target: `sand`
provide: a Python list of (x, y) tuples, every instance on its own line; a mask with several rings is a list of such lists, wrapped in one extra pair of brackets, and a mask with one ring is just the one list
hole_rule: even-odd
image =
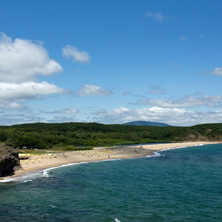
[(218, 144), (222, 142), (211, 142), (201, 141), (203, 142), (199, 141), (201, 142), (187, 142), (175, 143), (159, 144), (144, 145), (143, 148), (156, 151), (170, 149), (180, 148), (194, 146), (204, 145), (211, 144)]
[[(96, 148), (92, 150), (88, 151), (74, 151), (61, 153), (41, 155), (35, 155), (31, 156), (26, 160), (20, 160), (21, 165), (21, 169), (15, 172), (13, 175), (6, 178), (14, 177), (18, 177), (37, 171), (42, 170), (53, 167), (74, 163), (87, 162), (91, 162), (112, 159), (135, 158), (151, 155), (153, 154), (153, 152), (167, 149), (171, 149), (185, 147), (200, 145), (211, 144), (215, 144), (219, 142), (183, 142), (181, 143), (155, 144), (124, 147)], [(2, 177), (0, 179), (4, 179), (7, 177)]]

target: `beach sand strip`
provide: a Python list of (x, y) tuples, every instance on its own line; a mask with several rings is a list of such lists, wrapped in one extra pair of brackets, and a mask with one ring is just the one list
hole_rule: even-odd
[(184, 142), (180, 143), (155, 144), (143, 145), (133, 146), (102, 148), (103, 147), (97, 148), (92, 149), (94, 150), (77, 151), (73, 151), (53, 154), (39, 155), (33, 155), (28, 157), (28, 159), (20, 160), (21, 165), (21, 169), (15, 172), (13, 176), (5, 177), (0, 178), (3, 179), (13, 177), (19, 177), (33, 172), (42, 170), (53, 167), (75, 163), (88, 162), (100, 161), (105, 160), (114, 159), (135, 158), (148, 156), (153, 154), (153, 152), (163, 150), (179, 148), (186, 147), (202, 145), (220, 143), (218, 142)]

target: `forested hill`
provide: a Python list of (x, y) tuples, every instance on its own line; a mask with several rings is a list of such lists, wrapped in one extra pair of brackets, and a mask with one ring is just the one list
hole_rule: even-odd
[(146, 126), (115, 125), (106, 125), (95, 123), (56, 123), (52, 124), (46, 123), (37, 123), (33, 124), (26, 124), (10, 126), (0, 126), (0, 142), (3, 142), (15, 148), (17, 147), (38, 148), (64, 147), (85, 146), (103, 146), (125, 144), (145, 143), (154, 142), (164, 142), (187, 141), (214, 141), (222, 140), (222, 124), (206, 124), (189, 127), (174, 127), (170, 126), (166, 127)]

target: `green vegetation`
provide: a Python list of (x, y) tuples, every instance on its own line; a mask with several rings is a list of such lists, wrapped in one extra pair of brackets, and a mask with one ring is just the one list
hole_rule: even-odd
[(148, 126), (113, 125), (106, 125), (95, 123), (62, 123), (58, 124), (56, 123), (52, 124), (44, 123), (37, 123), (33, 124), (26, 124), (10, 126), (0, 126), (0, 142), (3, 142), (15, 148), (20, 147), (44, 149), (62, 149), (69, 150), (89, 148), (96, 146), (124, 145), (140, 143), (170, 142), (207, 140), (209, 141), (222, 140), (222, 124), (205, 124), (188, 127), (174, 127), (170, 126), (166, 127)]

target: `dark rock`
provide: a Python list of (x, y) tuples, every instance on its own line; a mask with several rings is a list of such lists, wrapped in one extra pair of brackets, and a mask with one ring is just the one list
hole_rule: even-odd
[(19, 157), (18, 153), (13, 149), (3, 144), (0, 144), (0, 176), (7, 176), (11, 175), (17, 170), (20, 168), (20, 164)]

